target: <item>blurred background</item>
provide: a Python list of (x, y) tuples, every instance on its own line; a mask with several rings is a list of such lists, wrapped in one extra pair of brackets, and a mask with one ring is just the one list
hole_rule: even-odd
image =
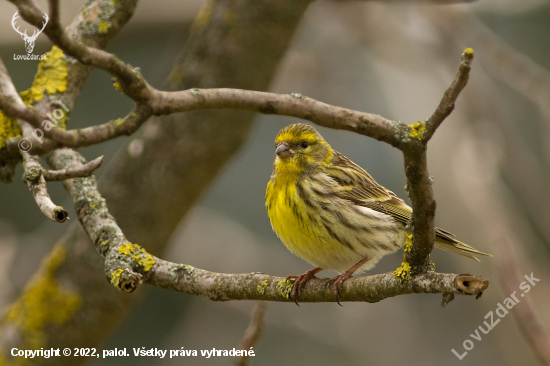
[[(484, 322), (484, 316), (515, 291), (528, 273), (541, 280), (521, 301), (530, 303), (543, 328), (550, 329), (550, 313), (544, 310), (550, 300), (549, 254), (550, 246), (550, 3), (540, 0), (511, 1), (483, 0), (469, 4), (448, 5), (318, 1), (309, 6), (270, 89), (279, 93), (298, 92), (324, 102), (411, 123), (429, 118), (457, 71), (462, 50), (472, 46), (475, 56), (469, 83), (456, 102), (456, 107), (429, 144), (429, 167), (437, 202), (436, 225), (456, 234), (463, 241), (494, 256), (479, 263), (435, 250), (432, 257), (439, 272), (476, 274), (490, 279), (490, 287), (479, 300), (459, 296), (445, 308), (440, 307), (441, 295), (403, 295), (376, 303), (313, 304), (269, 303), (266, 315), (267, 327), (251, 365), (311, 364), (320, 365), (392, 365), (400, 363), (431, 365), (535, 365), (539, 363), (514, 308), (460, 361), (451, 351), (464, 352), (463, 343)], [(274, 158), (274, 139), (279, 129), (298, 120), (284, 116), (258, 116), (251, 137), (179, 226), (162, 258), (216, 272), (237, 273), (257, 271), (279, 276), (304, 273), (311, 266), (289, 253), (272, 232), (264, 206), (264, 193)], [(235, 348), (248, 324), (253, 301), (218, 302), (150, 287), (142, 291), (143, 300), (101, 348), (224, 349)], [(13, 183), (0, 187), (0, 301), (2, 308), (15, 299), (65, 228), (44, 218), (20, 178), (22, 170), (20, 166)], [(133, 18), (106, 49), (137, 67), (153, 86), (162, 88), (202, 1), (141, 2)], [(404, 176), (401, 152), (383, 143), (345, 131), (318, 130), (333, 147), (370, 172), (377, 181), (405, 199)], [(95, 69), (72, 113), (71, 129), (91, 125), (124, 116), (133, 104), (112, 88), (109, 74)], [(13, 54), (24, 54), (24, 43), (9, 25), (16, 7), (0, 2), (0, 54), (19, 92), (30, 87), (38, 61), (13, 61)], [(206, 359), (201, 356), (187, 359), (121, 358), (92, 361), (93, 366), (115, 365), (228, 365), (233, 360), (221, 357)], [(88, 160), (105, 154), (105, 165), (96, 172), (99, 180), (110, 159), (128, 138), (123, 138), (79, 150)], [(48, 183), (49, 193), (75, 217), (72, 203), (60, 183)], [(400, 253), (385, 257), (369, 274), (394, 270), (402, 262)], [(69, 22), (82, 4), (64, 1), (61, 12), (63, 25)], [(33, 53), (42, 55), (52, 47), (44, 35), (39, 37)]]

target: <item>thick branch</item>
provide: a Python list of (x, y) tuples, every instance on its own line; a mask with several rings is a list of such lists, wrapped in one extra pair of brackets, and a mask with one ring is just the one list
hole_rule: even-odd
[[(97, 189), (97, 183), (94, 176), (63, 180), (63, 185), (71, 195), (78, 219), (106, 263), (106, 270), (111, 271), (106, 274), (107, 278), (111, 278), (112, 272), (107, 263), (116, 262), (116, 270), (120, 270), (116, 287), (120, 289), (119, 284), (123, 284), (128, 292), (133, 291), (140, 282), (141, 274), (133, 271), (132, 260), (130, 256), (124, 257), (116, 255), (119, 247), (129, 242), (117, 224), (113, 216), (108, 212), (105, 200)], [(85, 160), (82, 155), (69, 148), (59, 148), (46, 155), (46, 159), (49, 165), (59, 170), (72, 171), (83, 169)]]
[(436, 205), (429, 175), (427, 164), (427, 152), (425, 146), (421, 145), (415, 150), (411, 151), (409, 150), (403, 153), (405, 168), (405, 172), (407, 179), (407, 186), (413, 209), (412, 230), (413, 228), (413, 246), (411, 251), (405, 253), (406, 259), (412, 266), (424, 265), (433, 248), (435, 236), (435, 226), (434, 224)]
[(321, 126), (337, 129), (342, 129), (362, 134), (398, 147), (400, 142), (396, 137), (396, 125), (401, 123), (389, 120), (379, 115), (352, 110), (327, 104), (297, 93), (281, 94), (233, 89), (199, 89), (195, 88), (186, 91), (170, 92), (157, 91), (152, 94), (151, 105), (155, 114), (168, 114), (199, 109), (241, 109), (254, 111), (258, 113), (291, 116), (310, 121)]
[(427, 143), (444, 120), (453, 110), (456, 99), (468, 81), (470, 66), (473, 59), (473, 49), (467, 48), (462, 55), (459, 70), (455, 78), (445, 93), (436, 110), (426, 123), (418, 122), (410, 126), (411, 131), (401, 149), (404, 157), (405, 171), (409, 196), (412, 202), (413, 214), (412, 222), (413, 228), (413, 249), (405, 254), (406, 261), (421, 271), (426, 270), (425, 265), (429, 265), (429, 255), (432, 250), (435, 237), (435, 229), (434, 222), (436, 206), (427, 164)]
[[(74, 147), (82, 147), (104, 142), (123, 135), (129, 135), (135, 132), (147, 118), (154, 114), (158, 115), (205, 109), (233, 109), (248, 110), (265, 114), (273, 114), (291, 116), (301, 118), (326, 127), (351, 131), (371, 137), (397, 147), (401, 147), (401, 141), (396, 135), (396, 127), (407, 129), (406, 125), (400, 122), (388, 120), (381, 116), (330, 105), (296, 93), (282, 94), (235, 89), (199, 89), (195, 88), (187, 91), (170, 92), (151, 90), (151, 100), (137, 106), (135, 110), (122, 119), (113, 120), (103, 124), (76, 130), (67, 131), (54, 127), (44, 133), (59, 143), (47, 146), (50, 150), (61, 146)], [(45, 118), (32, 109), (23, 106), (18, 108), (12, 108), (7, 112), (10, 116), (21, 118), (38, 127)], [(9, 144), (9, 149), (15, 149), (20, 139), (12, 139)], [(38, 151), (47, 151), (45, 146), (37, 146)]]
[[(210, 272), (187, 265), (173, 263), (155, 258), (155, 264), (150, 272), (144, 276), (144, 282), (148, 282), (158, 287), (205, 297), (215, 301), (236, 300), (260, 300), (286, 302), (293, 302), (292, 293), (292, 283), (281, 277), (276, 277), (258, 273), (240, 274), (225, 274)], [(374, 303), (387, 298), (405, 294), (418, 293), (446, 293), (470, 295), (477, 295), (481, 293), (488, 287), (489, 281), (481, 277), (466, 275), (447, 274), (428, 272), (416, 275), (412, 280), (398, 282), (392, 272), (381, 274), (355, 278), (351, 278), (344, 282), (339, 301), (357, 301)], [(336, 302), (333, 290), (330, 286), (326, 286), (326, 280), (318, 279), (310, 279), (300, 291), (300, 302)]]

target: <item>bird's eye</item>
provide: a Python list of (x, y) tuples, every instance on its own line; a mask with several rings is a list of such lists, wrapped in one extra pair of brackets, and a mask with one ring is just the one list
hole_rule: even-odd
[(307, 148), (309, 145), (307, 141), (303, 141), (301, 144), (302, 148)]

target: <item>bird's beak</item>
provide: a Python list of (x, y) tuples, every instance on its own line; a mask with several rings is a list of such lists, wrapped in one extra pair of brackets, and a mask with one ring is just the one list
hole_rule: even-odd
[(278, 145), (275, 152), (278, 157), (284, 160), (288, 159), (291, 155), (290, 148), (289, 146), (283, 143), (279, 145)]

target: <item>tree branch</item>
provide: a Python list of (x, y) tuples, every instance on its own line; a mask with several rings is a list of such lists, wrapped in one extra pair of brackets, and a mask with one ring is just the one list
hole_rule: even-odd
[[(148, 86), (137, 70), (124, 63), (114, 55), (103, 50), (96, 48), (89, 47), (74, 40), (64, 31), (59, 22), (59, 17), (52, 16), (45, 28), (44, 32), (50, 39), (70, 56), (74, 57), (80, 61), (83, 65), (90, 65), (99, 67), (115, 75), (122, 88), (124, 93), (137, 102), (144, 100), (146, 97)], [(9, 0), (17, 6), (23, 18), (28, 22), (36, 26), (38, 24), (42, 25), (42, 12), (32, 0)], [(56, 1), (50, 1), (53, 10), (57, 9)]]
[[(283, 277), (276, 277), (258, 273), (240, 274), (226, 274), (210, 272), (187, 265), (173, 263), (154, 257), (155, 261), (153, 268), (144, 276), (143, 281), (162, 288), (201, 296), (215, 301), (238, 300), (258, 300), (284, 302), (293, 302), (292, 291), (292, 281), (288, 281)], [(387, 298), (405, 294), (418, 293), (430, 293), (474, 295), (480, 294), (488, 287), (489, 281), (481, 277), (466, 275), (449, 274), (428, 272), (419, 274), (409, 281), (397, 281), (392, 272), (381, 274), (351, 278), (344, 282), (339, 298), (339, 302), (377, 302)], [(327, 280), (319, 279), (310, 279), (300, 291), (300, 302), (336, 302), (333, 289), (326, 285)]]
[[(48, 151), (61, 146), (72, 147), (83, 147), (107, 141), (120, 136), (133, 134), (151, 114), (160, 115), (206, 109), (233, 109), (248, 110), (265, 114), (273, 114), (291, 116), (301, 118), (325, 127), (348, 130), (380, 140), (398, 148), (402, 148), (402, 142), (396, 135), (396, 128), (408, 129), (406, 125), (398, 121), (391, 121), (381, 116), (330, 105), (296, 93), (283, 94), (235, 89), (201, 89), (195, 88), (185, 91), (171, 92), (159, 91), (151, 88), (150, 100), (136, 106), (135, 110), (122, 119), (113, 120), (103, 124), (81, 129), (67, 131), (54, 127), (44, 133), (59, 143), (47, 146)], [(39, 129), (45, 116), (23, 105), (22, 107), (12, 107), (5, 112), (10, 116), (23, 119)], [(14, 150), (21, 139), (14, 138), (9, 143), (9, 148)], [(46, 151), (45, 146), (37, 146), (38, 151)]]
[(402, 142), (396, 137), (396, 124), (406, 128), (406, 125), (396, 121), (391, 121), (379, 115), (352, 110), (327, 104), (297, 93), (281, 94), (233, 89), (202, 89), (194, 88), (186, 91), (171, 92), (157, 91), (151, 93), (151, 105), (154, 114), (168, 114), (199, 109), (243, 109), (268, 114), (291, 116), (303, 119), (325, 127), (347, 130), (368, 136), (387, 143), (398, 148)]
[[(43, 169), (37, 157), (32, 156), (23, 149), (20, 152), (23, 158), (23, 163), (24, 173), (23, 177), (40, 210), (45, 216), (54, 221), (61, 223), (65, 222), (68, 218), (68, 213), (64, 208), (53, 203), (47, 191), (46, 182), (42, 173)], [(26, 108), (15, 88), (7, 71), (1, 59), (0, 60), (0, 109), (4, 111), (8, 111), (19, 108)], [(30, 135), (26, 123), (18, 121), (25, 137)]]
[(62, 223), (69, 219), (68, 213), (64, 208), (53, 203), (47, 191), (46, 182), (42, 173), (43, 169), (39, 162), (38, 157), (30, 156), (27, 152), (22, 152), (23, 157), (24, 179), (40, 210), (45, 216), (54, 221)]
[(473, 51), (471, 48), (467, 48), (462, 54), (460, 67), (455, 78), (450, 86), (446, 91), (436, 110), (428, 120), (426, 123), (426, 130), (423, 136), (424, 141), (429, 141), (439, 126), (450, 114), (454, 108), (456, 100), (463, 89), (466, 85), (469, 78), (469, 73), (471, 68), (471, 64), (473, 60)]
[(467, 48), (462, 55), (459, 70), (451, 85), (446, 91), (436, 110), (425, 124), (420, 122), (410, 125), (410, 133), (404, 137), (405, 142), (401, 149), (403, 153), (408, 192), (411, 200), (413, 211), (412, 223), (413, 237), (413, 249), (409, 252), (405, 252), (405, 261), (411, 264), (414, 271), (426, 271), (430, 266), (429, 255), (432, 250), (435, 237), (435, 227), (434, 222), (436, 206), (427, 165), (427, 143), (444, 120), (453, 110), (456, 99), (468, 81), (470, 66), (473, 59), (473, 49)]
[(83, 177), (87, 177), (91, 175), (97, 169), (102, 165), (103, 161), (103, 156), (101, 156), (85, 164), (73, 168), (69, 168), (61, 170), (48, 170), (44, 172), (44, 178), (48, 181), (60, 181), (68, 179)]
[[(435, 227), (434, 222), (436, 205), (427, 167), (427, 153), (425, 145), (419, 145), (415, 151), (411, 149), (403, 152), (408, 193), (411, 200), (413, 211), (413, 215), (411, 220), (413, 235), (413, 246), (411, 252), (405, 252), (405, 259), (412, 267), (428, 265), (428, 257), (433, 249), (435, 234)], [(421, 271), (426, 271), (424, 267)]]
[[(50, 55), (50, 60), (42, 60), (37, 74), (30, 89), (24, 92), (29, 100), (24, 101), (33, 105), (34, 110), (23, 105), (0, 107), (8, 115), (23, 119), (36, 128), (41, 129), (44, 134), (43, 143), (33, 144), (30, 153), (45, 153), (62, 145), (51, 138), (52, 134), (66, 138), (72, 139), (74, 135), (64, 135), (65, 131), (55, 126), (48, 130), (40, 124), (46, 119), (46, 113), (51, 112), (56, 108), (55, 104), (62, 101), (69, 109), (66, 120), (70, 119), (70, 112), (93, 68), (84, 63), (72, 62), (67, 62), (62, 52), (54, 53), (55, 46)], [(129, 20), (136, 6), (136, 0), (122, 0), (117, 2), (111, 7), (103, 7), (104, 2), (94, 0), (86, 4), (82, 11), (77, 14), (73, 22), (63, 31), (55, 13), (56, 1), (49, 2), (53, 12), (45, 29), (57, 33), (63, 33), (64, 37), (81, 46), (87, 46), (93, 49), (103, 48), (116, 34), (121, 27)], [(25, 2), (11, 1), (18, 6), (25, 9), (25, 13), (35, 21), (42, 22), (43, 13), (31, 2)], [(15, 152), (20, 139), (16, 139), (8, 145), (9, 150)], [(90, 11), (94, 12), (94, 17), (86, 16)]]
[(21, 156), (18, 150), (10, 152), (7, 146), (9, 139), (21, 133), (18, 122), (10, 119), (8, 115), (2, 112), (7, 109), (13, 104), (22, 103), (5, 66), (0, 57), (0, 129), (3, 131), (0, 131), (0, 181), (7, 183), (11, 182), (15, 173), (16, 166), (21, 161)]
[[(117, 282), (110, 282), (119, 289), (123, 289), (128, 292), (132, 292), (141, 281), (142, 274), (133, 270), (132, 256), (119, 256), (117, 251), (122, 246), (129, 243), (113, 217), (107, 210), (106, 202), (97, 189), (97, 183), (94, 176), (63, 180), (63, 184), (66, 190), (70, 193), (75, 206), (77, 217), (81, 224), (105, 262), (106, 277), (112, 280), (113, 272), (117, 272)], [(48, 164), (58, 170), (71, 171), (83, 169), (85, 159), (77, 152), (68, 148), (61, 148), (53, 151), (45, 156)]]

